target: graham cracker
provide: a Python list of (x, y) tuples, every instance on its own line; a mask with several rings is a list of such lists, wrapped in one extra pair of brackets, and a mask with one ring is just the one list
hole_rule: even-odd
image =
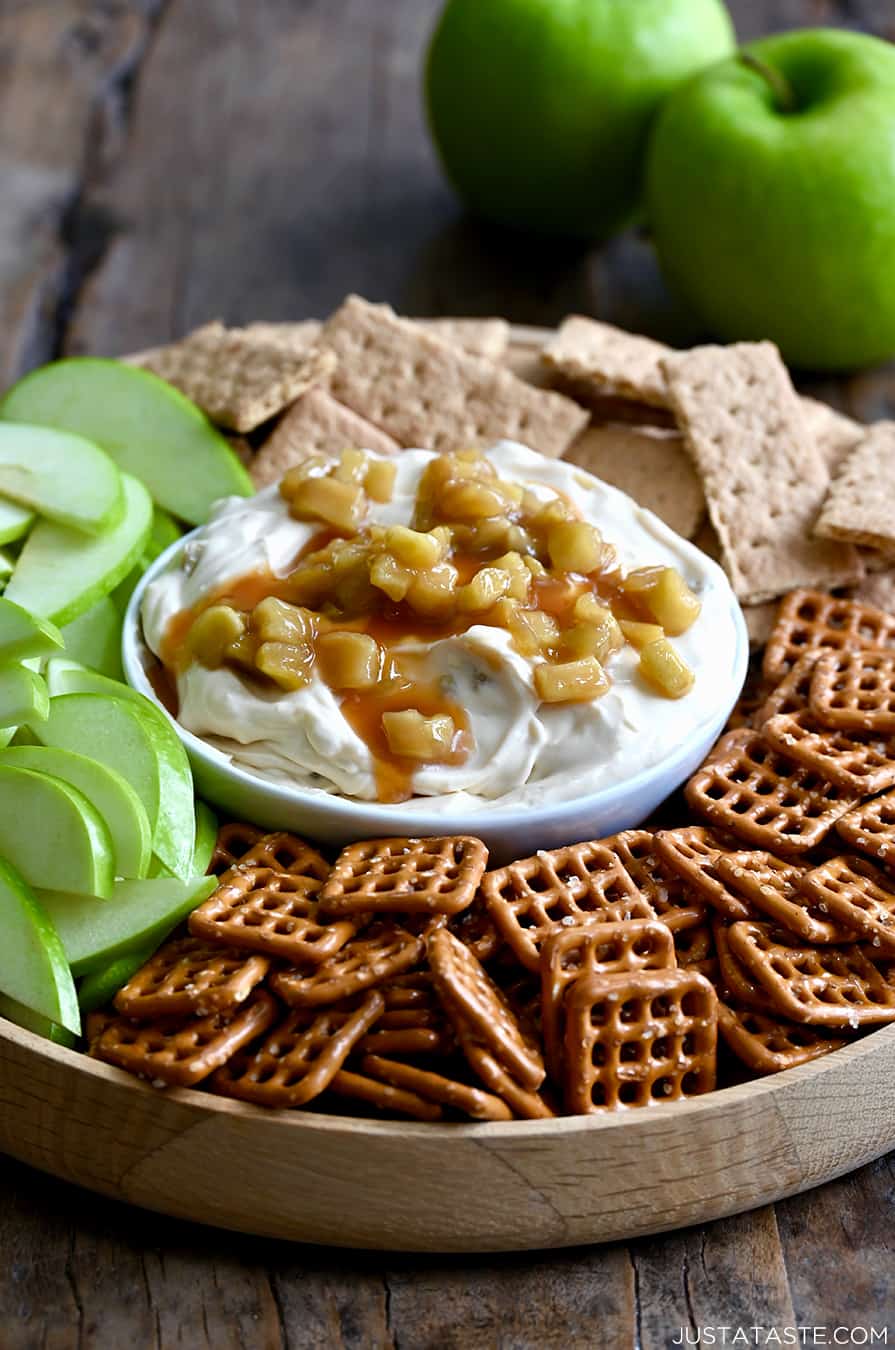
[[(506, 320), (496, 317), (488, 318), (415, 318), (413, 322), (425, 330), (473, 354), (495, 361), (501, 360), (507, 349), (509, 338), (509, 325)], [(319, 337), (324, 324), (317, 320), (308, 319), (294, 322), (279, 322), (257, 321), (247, 325), (246, 331), (253, 336), (259, 336), (274, 343), (302, 349), (314, 345)]]
[(801, 401), (803, 416), (809, 432), (812, 436), (831, 476), (838, 474), (849, 454), (866, 434), (867, 427), (824, 403), (803, 395)]
[(574, 387), (589, 385), (602, 394), (663, 408), (669, 407), (665, 376), (660, 362), (672, 352), (665, 344), (643, 336), (630, 334), (611, 325), (579, 315), (570, 315), (561, 325), (556, 334), (543, 348), (542, 359), (560, 381), (568, 382)]
[(429, 333), (463, 349), (469, 353), (493, 361), (502, 360), (508, 348), (510, 326), (506, 320), (498, 318), (435, 318), (413, 320), (417, 325)]
[(890, 566), (888, 570), (880, 571), (867, 575), (854, 586), (849, 588), (845, 593), (849, 599), (878, 608), (890, 614), (895, 614), (895, 568)]
[(245, 326), (244, 331), (253, 338), (288, 349), (302, 351), (317, 344), (323, 325), (321, 321), (313, 319), (307, 319), (289, 322), (254, 321)]
[(829, 484), (829, 473), (805, 425), (800, 403), (776, 347), (770, 342), (701, 347), (665, 358), (662, 364), (674, 413), (705, 488), (709, 514), (721, 544), (723, 564), (741, 603), (758, 604), (800, 586), (832, 587), (860, 579), (863, 569), (853, 546), (814, 538), (812, 532)]
[(895, 520), (892, 508), (893, 494), (895, 490), (895, 421), (882, 421), (872, 425), (847, 458), (839, 474), (833, 479), (815, 528), (815, 534), (822, 538), (847, 541), (878, 549), (889, 554), (895, 553)]
[[(777, 601), (770, 601), (757, 604), (743, 605), (742, 610), (746, 624), (751, 651), (757, 650), (765, 646), (775, 623), (778, 606)], [(706, 517), (692, 540), (694, 544), (715, 561), (720, 563), (722, 559), (721, 545), (716, 532), (710, 520)]]
[(587, 412), (560, 394), (532, 388), (503, 368), (483, 358), (472, 356), (397, 316), (388, 305), (372, 305), (352, 295), (326, 323), (321, 339), (338, 363), (329, 387), (333, 396), (407, 447), (415, 446), (443, 452), (470, 445), (485, 445), (502, 438), (516, 439), (549, 456), (560, 457), (589, 421)]
[(746, 605), (742, 607), (750, 643), (750, 649), (755, 650), (762, 648), (767, 644), (775, 624), (778, 607), (777, 601), (769, 601), (760, 604)]
[(584, 432), (563, 457), (628, 494), (642, 506), (652, 511), (681, 536), (693, 538), (705, 515), (705, 499), (702, 485), (680, 435), (674, 431), (614, 425), (602, 426), (593, 425)]
[(228, 329), (218, 320), (200, 327), (175, 344), (143, 355), (139, 363), (176, 387), (200, 407), (220, 427), (242, 433), (249, 432), (288, 406), (308, 389), (326, 379), (335, 367), (335, 357), (323, 348), (311, 347), (303, 350), (246, 329)]
[(371, 450), (384, 454), (396, 453), (400, 448), (396, 441), (351, 410), (338, 402), (323, 388), (315, 387), (298, 399), (285, 413), (253, 459), (250, 472), (255, 486), (259, 489), (279, 480), (287, 470), (315, 453), (338, 455), (343, 449), (352, 448)]
[[(598, 320), (573, 315), (564, 321), (557, 333), (543, 348), (540, 359), (553, 373), (556, 384), (607, 414), (615, 397), (626, 421), (635, 415), (635, 410), (671, 408), (662, 362), (674, 354), (674, 349), (656, 340), (630, 333)], [(809, 431), (813, 436), (831, 474), (836, 474), (846, 455), (864, 435), (864, 425), (812, 397), (802, 396), (800, 400)]]

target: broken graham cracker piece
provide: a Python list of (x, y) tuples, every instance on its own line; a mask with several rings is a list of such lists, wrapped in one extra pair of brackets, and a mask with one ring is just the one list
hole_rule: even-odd
[(398, 443), (380, 429), (334, 399), (324, 388), (316, 387), (309, 390), (288, 409), (255, 455), (250, 467), (250, 474), (256, 487), (260, 489), (280, 480), (288, 470), (315, 454), (337, 455), (347, 447), (365, 450), (391, 455), (400, 449)]
[(589, 421), (587, 412), (560, 394), (533, 388), (492, 362), (470, 355), (397, 316), (389, 306), (376, 306), (352, 295), (326, 323), (321, 340), (339, 362), (329, 385), (333, 396), (407, 447), (419, 447), (443, 452), (506, 438), (517, 440), (549, 456), (560, 457)]
[(853, 546), (813, 538), (812, 531), (828, 485), (829, 474), (804, 424), (799, 401), (775, 346), (770, 343), (742, 343), (726, 347), (706, 346), (666, 358), (662, 365), (677, 420), (704, 484), (710, 517), (721, 542), (724, 566), (740, 601), (756, 604), (803, 585), (834, 586), (859, 578), (863, 568)]
[(891, 506), (895, 483), (895, 421), (884, 421), (871, 426), (850, 454), (829, 489), (814, 531), (818, 537), (864, 545), (890, 554), (895, 553), (895, 520)]
[(335, 357), (320, 347), (300, 349), (239, 328), (228, 329), (217, 320), (200, 327), (177, 343), (143, 355), (140, 364), (179, 389), (221, 427), (241, 433), (251, 431), (291, 404), (309, 388), (327, 379), (335, 367)]
[(542, 361), (561, 381), (580, 393), (583, 385), (598, 393), (627, 399), (660, 408), (669, 408), (668, 392), (661, 362), (672, 350), (664, 344), (644, 336), (631, 334), (605, 323), (579, 315), (570, 315), (561, 325), (556, 334), (543, 348)]
[(606, 426), (593, 425), (584, 432), (564, 455), (565, 460), (576, 465), (629, 495), (640, 505), (652, 511), (674, 531), (686, 538), (694, 537), (705, 515), (705, 498), (702, 485), (679, 434), (667, 429), (616, 425)]

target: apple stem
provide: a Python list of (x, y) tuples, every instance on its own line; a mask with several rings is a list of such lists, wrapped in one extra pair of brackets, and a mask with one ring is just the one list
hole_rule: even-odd
[(780, 71), (768, 65), (749, 50), (738, 52), (739, 62), (759, 74), (771, 88), (778, 111), (785, 113), (794, 113), (798, 107), (792, 85)]

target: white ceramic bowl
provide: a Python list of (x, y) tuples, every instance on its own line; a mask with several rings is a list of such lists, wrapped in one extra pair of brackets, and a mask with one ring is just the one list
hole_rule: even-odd
[[(360, 839), (403, 835), (472, 834), (485, 840), (493, 860), (499, 863), (572, 842), (602, 837), (639, 824), (695, 770), (719, 735), (743, 686), (748, 662), (748, 637), (742, 613), (731, 591), (730, 602), (737, 637), (727, 678), (719, 683), (713, 703), (694, 731), (667, 757), (627, 781), (574, 800), (544, 805), (483, 806), (469, 813), (407, 812), (399, 805), (367, 803), (275, 783), (230, 762), (227, 756), (172, 720), (190, 758), (198, 792), (230, 818), (246, 820), (266, 828), (293, 830), (316, 841), (340, 846)], [(132, 686), (161, 706), (147, 677), (144, 661), (149, 654), (141, 636), (140, 613), (144, 592), (151, 581), (176, 561), (186, 540), (180, 540), (163, 553), (144, 575), (131, 597), (124, 622), (122, 656), (126, 678)]]

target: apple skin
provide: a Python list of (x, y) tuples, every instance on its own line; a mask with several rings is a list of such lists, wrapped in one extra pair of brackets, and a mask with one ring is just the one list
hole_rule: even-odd
[(767, 79), (734, 59), (704, 71), (670, 97), (657, 120), (650, 142), (647, 173), (647, 206), (657, 252), (666, 279), (715, 335), (725, 340), (772, 339), (789, 364), (806, 369), (838, 371), (879, 363), (895, 351), (895, 47), (875, 38), (839, 30), (815, 29), (765, 39), (745, 49), (788, 80), (798, 105), (795, 113), (780, 112)]
[(425, 84), (430, 127), (448, 177), (469, 206), (481, 215), (517, 228), (587, 238), (603, 238), (633, 219), (640, 201), (643, 158), (650, 122), (660, 103), (681, 80), (733, 51), (735, 44), (732, 24), (721, 0), (449, 0), (434, 34), (428, 56)]

